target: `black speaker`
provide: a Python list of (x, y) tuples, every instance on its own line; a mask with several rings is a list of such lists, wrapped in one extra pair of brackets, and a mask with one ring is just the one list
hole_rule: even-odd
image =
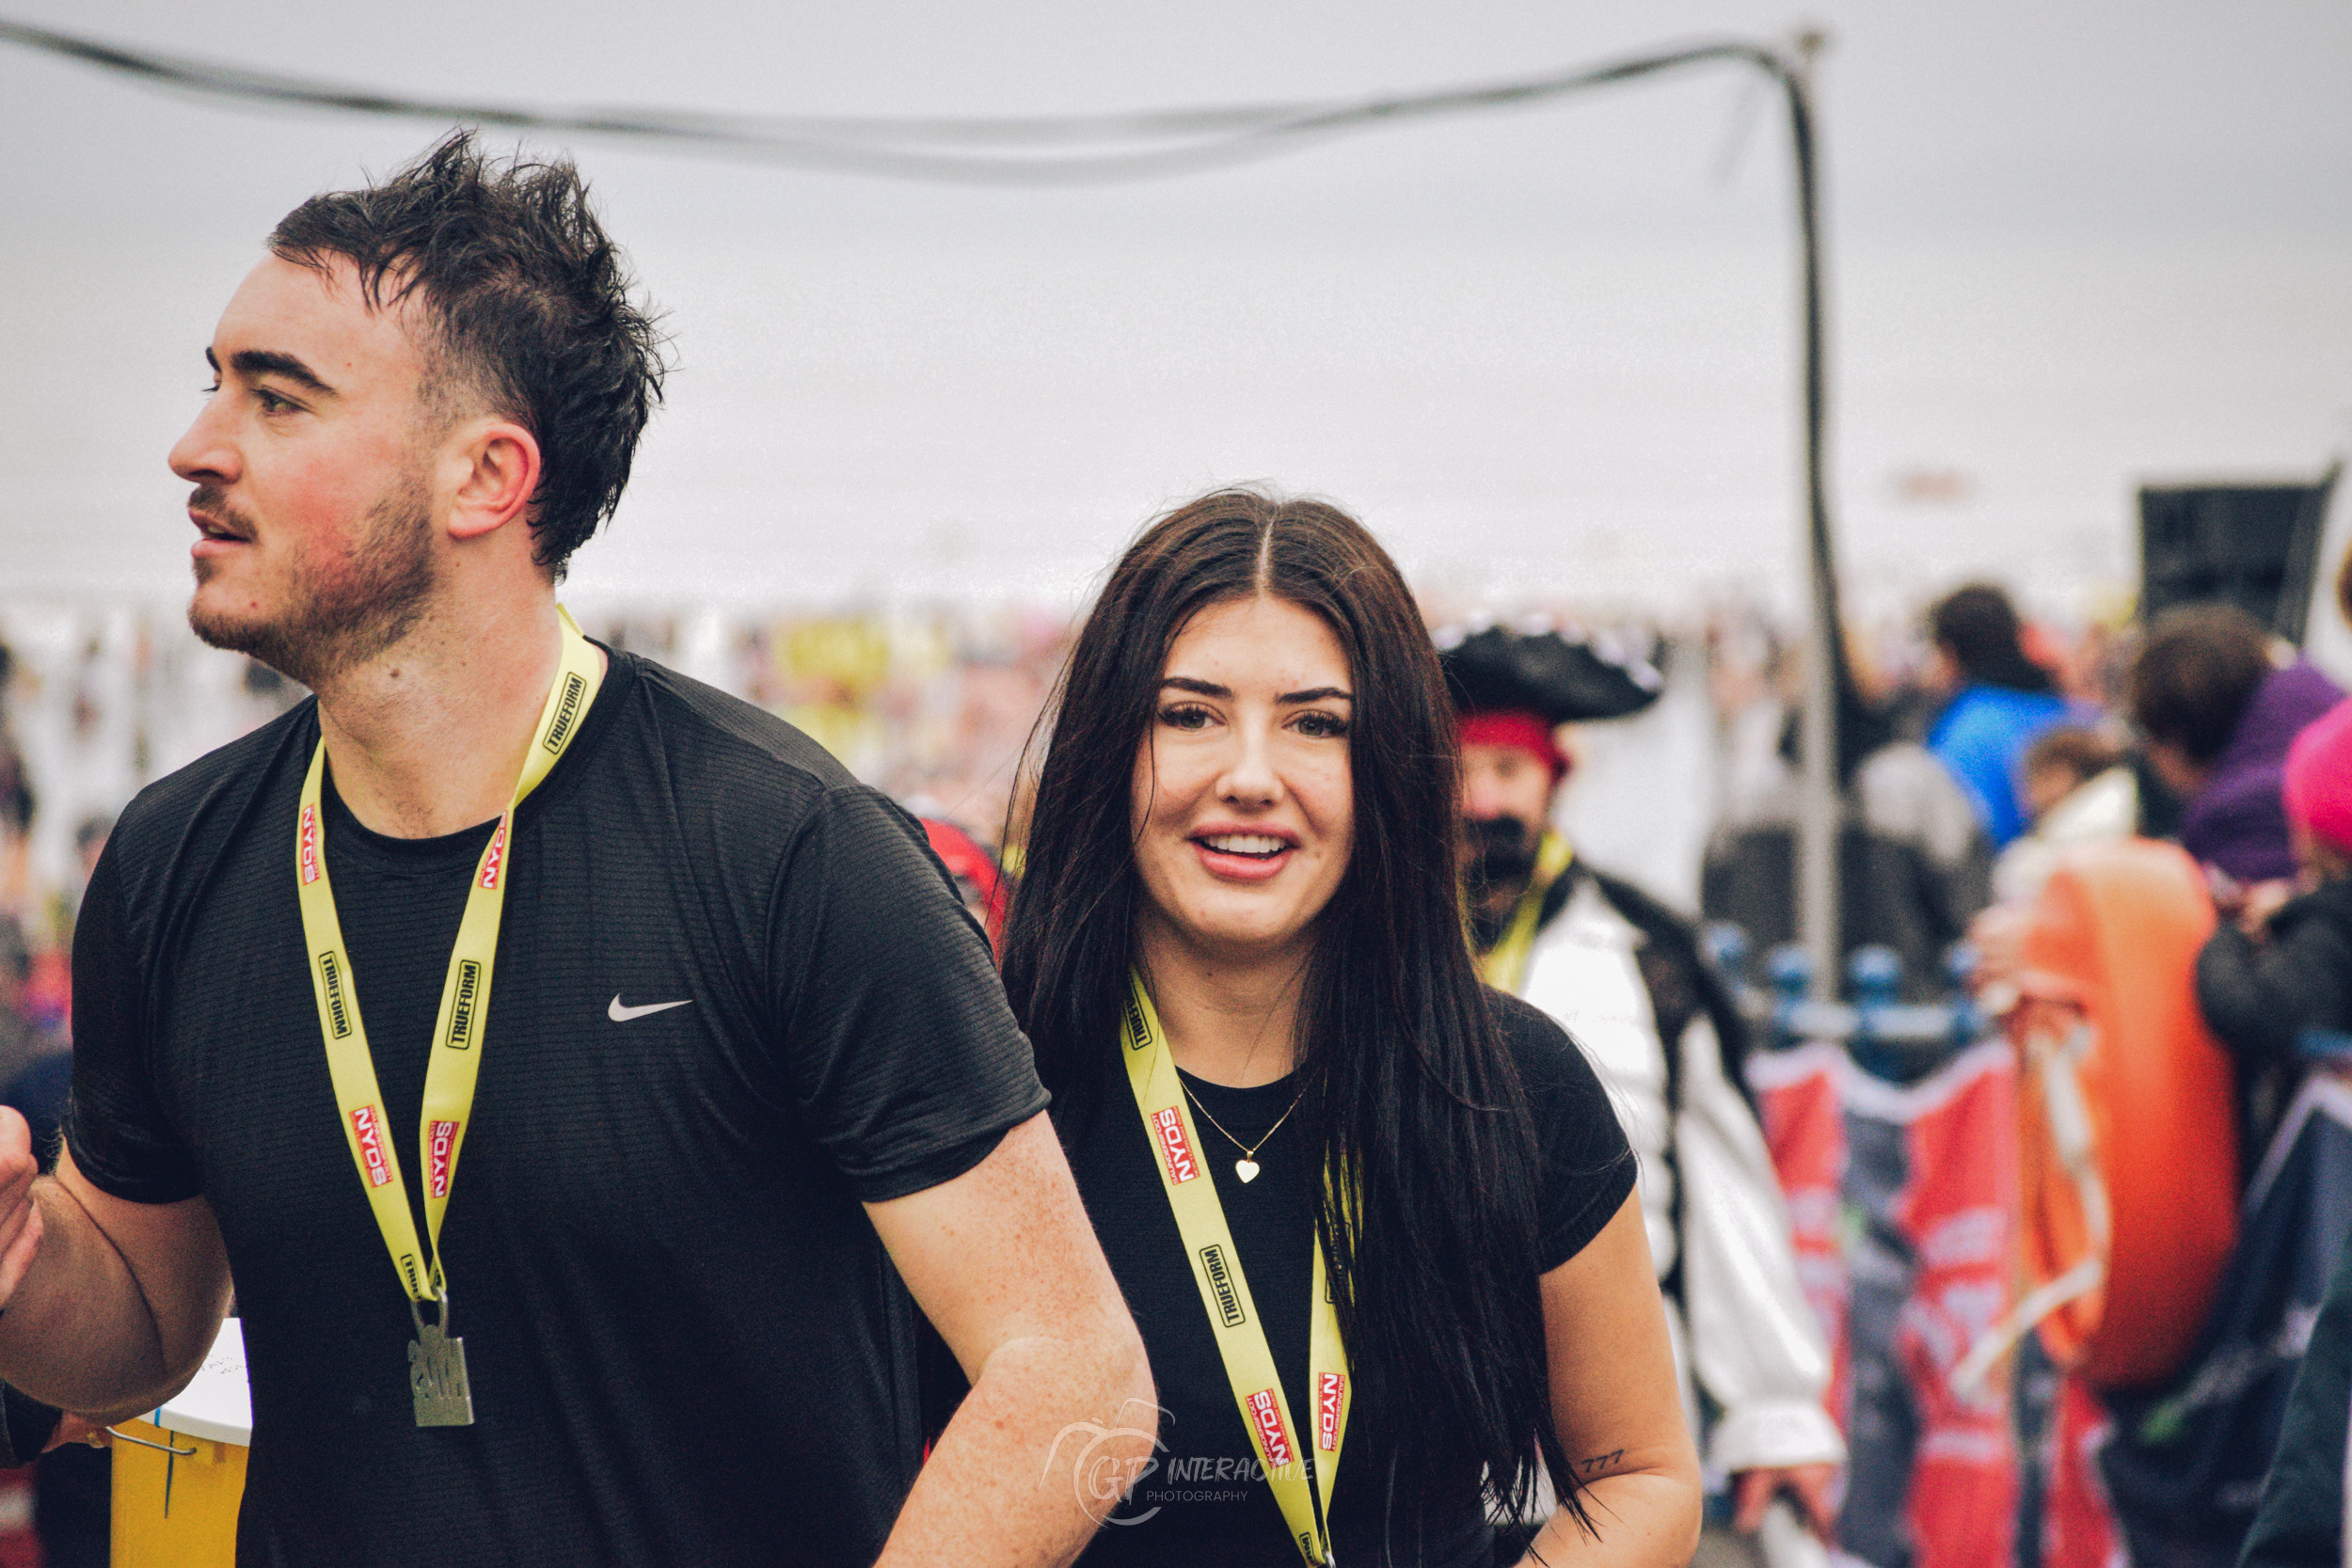
[(2143, 487), (2139, 493), (2143, 615), (2151, 618), (2178, 604), (2219, 601), (2236, 604), (2292, 641), (2301, 639), (2331, 474), (2320, 483)]

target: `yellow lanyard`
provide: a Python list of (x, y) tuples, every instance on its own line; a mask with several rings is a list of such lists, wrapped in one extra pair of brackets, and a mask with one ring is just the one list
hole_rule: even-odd
[(1524, 984), (1546, 895), (1573, 860), (1572, 847), (1561, 833), (1547, 830), (1539, 844), (1535, 866), (1503, 934), (1479, 962), (1483, 980), (1495, 989), (1517, 996)]
[[(1319, 1242), (1315, 1251), (1311, 1299), (1310, 1384), (1317, 1404), (1311, 1440), (1295, 1426), (1180, 1081), (1152, 1004), (1138, 975), (1131, 977), (1131, 1001), (1120, 1031), (1130, 1084), (1245, 1426), (1295, 1542), (1310, 1568), (1331, 1563), (1327, 1509), (1352, 1400), (1352, 1384)], [(1302, 1451), (1302, 1443), (1311, 1440), (1314, 1456)]]
[(602, 682), (598, 654), (562, 610), (562, 658), (519, 778), (474, 872), (441, 998), (423, 1095), (420, 1148), (432, 1260), (421, 1269), (419, 1240), (393, 1147), (333, 896), (323, 841), (324, 741), (314, 752), (302, 791), (296, 843), (297, 888), (322, 1033), (343, 1133), (384, 1240), (412, 1304), (443, 1300), (447, 1289), (437, 1242), (474, 1095), (507, 882), (507, 851), (516, 808), (548, 775), (577, 733)]

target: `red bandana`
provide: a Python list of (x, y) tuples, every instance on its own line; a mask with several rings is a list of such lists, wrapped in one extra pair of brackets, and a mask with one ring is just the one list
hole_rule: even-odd
[(1534, 711), (1515, 709), (1471, 713), (1459, 720), (1459, 742), (1464, 746), (1479, 744), (1517, 747), (1535, 756), (1549, 768), (1556, 782), (1566, 770), (1567, 761), (1553, 740), (1553, 727)]

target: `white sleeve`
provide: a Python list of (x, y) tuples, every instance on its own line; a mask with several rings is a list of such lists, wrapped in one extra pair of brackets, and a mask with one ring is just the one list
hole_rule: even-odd
[(1713, 1024), (1702, 1015), (1684, 1030), (1681, 1105), (1676, 1127), (1676, 1155), (1682, 1184), (1683, 1294), (1694, 1378), (1724, 1412), (1709, 1440), (1709, 1464), (1724, 1472), (1844, 1461), (1846, 1449), (1823, 1403), (1831, 1368), (1820, 1330), (1800, 1289), (1787, 1212), (1760, 1130), (1749, 1106), (1724, 1076)]

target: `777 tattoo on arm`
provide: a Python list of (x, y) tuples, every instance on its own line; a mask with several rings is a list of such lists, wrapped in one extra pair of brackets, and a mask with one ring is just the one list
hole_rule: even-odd
[(1619, 1462), (1624, 1458), (1626, 1450), (1621, 1449), (1603, 1454), (1585, 1458), (1575, 1462), (1575, 1468), (1581, 1476), (1591, 1477), (1606, 1470)]

